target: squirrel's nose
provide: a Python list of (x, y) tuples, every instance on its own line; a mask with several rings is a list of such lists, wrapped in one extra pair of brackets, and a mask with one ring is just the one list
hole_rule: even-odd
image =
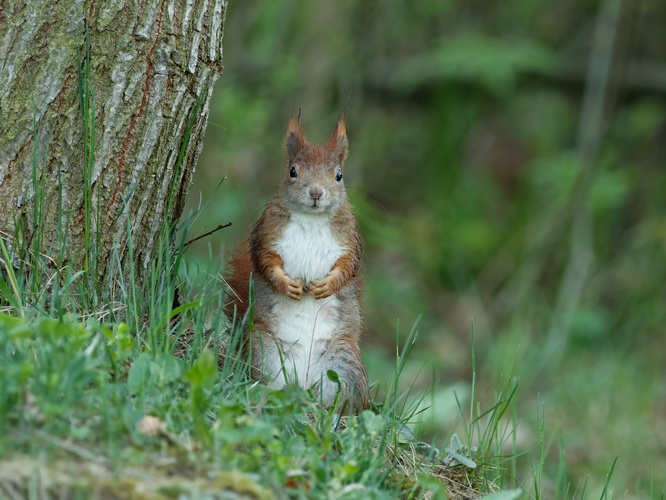
[(310, 188), (309, 190), (309, 194), (310, 198), (314, 201), (318, 201), (323, 195), (323, 189), (319, 188)]

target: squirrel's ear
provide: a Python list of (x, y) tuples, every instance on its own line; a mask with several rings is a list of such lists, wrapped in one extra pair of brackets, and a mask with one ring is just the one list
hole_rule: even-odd
[(284, 143), (285, 154), (291, 162), (296, 156), (305, 146), (307, 142), (302, 132), (300, 120), (301, 111), (300, 108), (297, 116), (292, 115), (288, 123), (287, 132)]
[(346, 125), (344, 119), (344, 109), (338, 120), (336, 127), (330, 136), (327, 142), (327, 147), (334, 152), (341, 165), (345, 162), (348, 152), (348, 141), (346, 131)]

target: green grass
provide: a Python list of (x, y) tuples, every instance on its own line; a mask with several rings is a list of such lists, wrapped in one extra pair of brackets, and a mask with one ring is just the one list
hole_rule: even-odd
[[(148, 329), (137, 333), (125, 321), (101, 322), (96, 317), (64, 312), (53, 317), (37, 313), (28, 319), (0, 312), (0, 378), (5, 382), (0, 389), (0, 456), (0, 492), (22, 495), (36, 488), (40, 495), (92, 495), (101, 492), (200, 495), (222, 489), (268, 497), (270, 492), (317, 498), (333, 492), (352, 499), (361, 493), (386, 498), (421, 495), (425, 489), (445, 491), (436, 477), (463, 478), (479, 488), (488, 488), (485, 476), (463, 466), (432, 459), (433, 448), (420, 444), (402, 430), (410, 407), (397, 410), (402, 397), (391, 391), (382, 402), (375, 400), (373, 410), (341, 420), (335, 410), (325, 411), (317, 405), (313, 394), (296, 387), (276, 391), (248, 379), (245, 364), (218, 348), (238, 338), (219, 339), (226, 331), (203, 333), (214, 310), (221, 304), (215, 300), (194, 300), (164, 316), (153, 317)], [(169, 325), (169, 334), (159, 336), (165, 323)], [(196, 294), (200, 299), (208, 292), (201, 288)]]

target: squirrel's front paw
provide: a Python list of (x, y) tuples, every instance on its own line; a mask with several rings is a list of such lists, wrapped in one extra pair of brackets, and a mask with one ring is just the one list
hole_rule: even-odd
[(305, 284), (301, 278), (291, 279), (281, 268), (276, 268), (274, 271), (274, 281), (273, 281), (275, 290), (295, 300), (300, 300), (300, 299), (304, 292)]
[(287, 287), (285, 293), (289, 297), (295, 300), (300, 300), (300, 299), (304, 292), (304, 286), (305, 284), (303, 280), (299, 278), (293, 280), (287, 277), (286, 282)]
[(328, 273), (327, 277), (321, 280), (314, 280), (309, 284), (308, 289), (309, 291), (315, 299), (321, 299), (326, 298), (338, 292), (341, 287), (341, 272), (337, 268)]

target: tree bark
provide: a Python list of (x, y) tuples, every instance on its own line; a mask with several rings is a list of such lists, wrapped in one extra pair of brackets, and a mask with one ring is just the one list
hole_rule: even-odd
[[(57, 252), (52, 241), (64, 242), (69, 263), (83, 269), (93, 240), (98, 278), (107, 283), (119, 262), (123, 271), (133, 265), (145, 270), (155, 250), (156, 241), (165, 221), (173, 224), (181, 214), (201, 147), (213, 84), (222, 72), (222, 42), (226, 0), (146, 0), (141, 2), (80, 0), (0, 0), (0, 230), (7, 242), (21, 225), (24, 240), (30, 243), (38, 225), (43, 245), (30, 251)], [(135, 256), (129, 263), (128, 241), (131, 234)], [(86, 213), (92, 214), (88, 228), (85, 223)]]

